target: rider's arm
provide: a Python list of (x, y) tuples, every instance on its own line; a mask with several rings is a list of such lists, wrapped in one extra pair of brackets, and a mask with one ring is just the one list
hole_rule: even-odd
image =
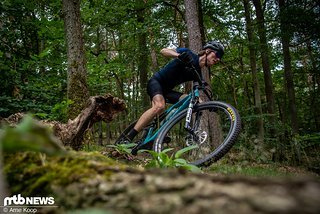
[(174, 49), (168, 48), (164, 48), (159, 52), (164, 56), (170, 58), (177, 58), (180, 54)]

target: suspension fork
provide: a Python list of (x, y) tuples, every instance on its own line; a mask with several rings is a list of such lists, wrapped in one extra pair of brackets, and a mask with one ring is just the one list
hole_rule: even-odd
[[(199, 87), (199, 83), (194, 81), (192, 91), (192, 95), (187, 111), (185, 126), (184, 128), (191, 134), (194, 135), (195, 128), (194, 130), (194, 128), (195, 126), (192, 127), (191, 124), (193, 109), (196, 104), (199, 103), (199, 99), (200, 95), (198, 88)], [(198, 116), (197, 114), (196, 119)]]
[(192, 127), (191, 124), (193, 109), (196, 103), (198, 103), (199, 97), (197, 96), (195, 96), (190, 102), (189, 106), (188, 106), (186, 118), (185, 127), (184, 127), (189, 133), (193, 135), (195, 130), (198, 128), (199, 124), (199, 117), (201, 117), (201, 112), (197, 112), (196, 114), (195, 123)]

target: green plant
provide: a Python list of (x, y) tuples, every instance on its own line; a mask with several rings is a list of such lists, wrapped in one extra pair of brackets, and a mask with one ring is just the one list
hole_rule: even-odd
[(55, 104), (51, 111), (50, 118), (50, 120), (57, 120), (62, 122), (66, 122), (68, 117), (67, 116), (67, 111), (68, 105), (74, 104), (72, 103), (74, 102), (70, 100), (66, 100), (59, 103)]
[(131, 144), (123, 144), (111, 145), (107, 145), (107, 147), (114, 148), (118, 153), (123, 154), (131, 154), (132, 148), (137, 144), (133, 143), (129, 143)]
[(166, 149), (159, 153), (149, 150), (141, 150), (141, 152), (147, 152), (151, 154), (153, 158), (146, 166), (147, 167), (170, 168), (181, 168), (195, 172), (200, 172), (201, 170), (200, 168), (194, 165), (188, 163), (185, 159), (181, 158), (182, 155), (187, 152), (198, 147), (198, 146), (193, 145), (182, 149), (170, 155), (168, 153), (174, 149), (170, 148)]

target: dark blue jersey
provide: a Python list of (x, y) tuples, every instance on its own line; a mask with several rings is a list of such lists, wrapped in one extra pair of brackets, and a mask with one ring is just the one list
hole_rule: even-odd
[[(172, 60), (164, 67), (161, 70), (154, 74), (153, 78), (156, 78), (163, 86), (164, 87), (168, 89), (172, 89), (176, 86), (188, 81), (192, 81), (196, 80), (195, 75), (190, 69), (187, 69), (185, 64), (178, 59), (177, 58)], [(199, 56), (191, 51), (190, 49), (186, 48), (177, 48), (176, 50), (178, 53), (187, 52), (192, 56), (193, 60), (193, 64), (200, 75), (201, 73), (201, 69), (199, 65)]]

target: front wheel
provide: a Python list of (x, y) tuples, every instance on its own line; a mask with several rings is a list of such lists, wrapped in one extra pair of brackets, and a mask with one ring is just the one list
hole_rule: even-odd
[[(175, 148), (171, 152), (176, 152), (186, 147), (192, 146), (195, 148), (185, 153), (181, 157), (190, 163), (199, 166), (207, 166), (223, 157), (231, 148), (234, 144), (240, 132), (241, 126), (241, 122), (240, 117), (236, 109), (227, 103), (216, 101), (207, 102), (198, 104), (194, 107), (191, 122), (191, 131), (184, 129), (187, 110), (185, 110), (175, 116), (164, 128), (159, 134), (153, 146), (154, 151), (160, 152), (167, 148)], [(167, 138), (171, 139), (169, 143), (168, 142)]]

